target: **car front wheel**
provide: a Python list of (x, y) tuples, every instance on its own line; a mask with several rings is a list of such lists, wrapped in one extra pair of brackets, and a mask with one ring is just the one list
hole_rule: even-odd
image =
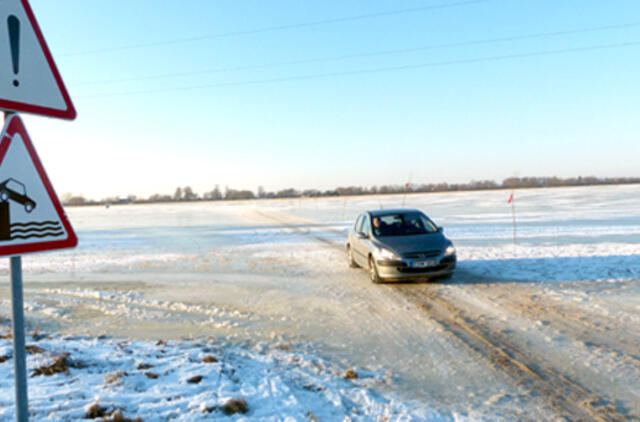
[(369, 258), (369, 275), (372, 282), (377, 284), (382, 282), (382, 280), (379, 276), (376, 264), (375, 263), (374, 259), (371, 255)]

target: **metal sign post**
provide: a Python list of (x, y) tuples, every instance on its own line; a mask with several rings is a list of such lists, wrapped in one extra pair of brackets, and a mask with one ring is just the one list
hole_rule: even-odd
[(10, 270), (12, 301), (12, 319), (13, 351), (15, 382), (16, 414), (16, 420), (19, 422), (24, 422), (28, 421), (28, 393), (27, 385), (25, 339), (24, 319), (23, 296), (22, 275), (21, 256), (15, 256), (10, 258)]
[[(10, 271), (12, 302), (12, 325), (13, 347), (14, 372), (15, 384), (16, 416), (16, 422), (28, 422), (28, 393), (26, 367), (26, 347), (24, 321), (24, 315), (23, 292), (21, 256), (12, 256), (10, 259)], [(5, 122), (14, 113), (5, 112)]]

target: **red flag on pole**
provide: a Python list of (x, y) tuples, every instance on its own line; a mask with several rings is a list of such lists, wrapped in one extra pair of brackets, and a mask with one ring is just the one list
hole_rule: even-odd
[(513, 200), (514, 194), (513, 192), (512, 192), (508, 199), (508, 204), (511, 204)]

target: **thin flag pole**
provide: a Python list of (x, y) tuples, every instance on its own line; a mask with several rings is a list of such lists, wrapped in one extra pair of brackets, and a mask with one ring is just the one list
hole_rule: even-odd
[(404, 194), (402, 197), (402, 208), (404, 208), (404, 205), (407, 199), (407, 192), (409, 191), (409, 187), (411, 184), (411, 180), (413, 177), (413, 172), (409, 172), (409, 179), (407, 179), (407, 181), (404, 185)]
[(405, 183), (404, 193), (402, 203), (402, 207), (406, 206), (405, 205), (406, 198), (408, 187), (408, 183)]
[(512, 217), (513, 227), (513, 244), (516, 245), (516, 236), (517, 232), (516, 225), (516, 216), (515, 209), (514, 196), (514, 192), (512, 191), (511, 195), (508, 202), (511, 204)]
[(402, 207), (406, 206), (405, 205), (407, 193), (411, 182), (412, 177), (412, 173), (410, 173), (409, 176), (408, 180), (405, 184), (404, 189), (404, 193), (402, 203)]

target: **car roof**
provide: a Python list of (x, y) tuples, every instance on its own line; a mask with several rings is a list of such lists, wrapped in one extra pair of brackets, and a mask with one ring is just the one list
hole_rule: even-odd
[(400, 214), (417, 212), (421, 213), (423, 212), (417, 209), (403, 208), (398, 208), (396, 209), (382, 209), (372, 210), (366, 211), (372, 216), (381, 216), (391, 214)]

